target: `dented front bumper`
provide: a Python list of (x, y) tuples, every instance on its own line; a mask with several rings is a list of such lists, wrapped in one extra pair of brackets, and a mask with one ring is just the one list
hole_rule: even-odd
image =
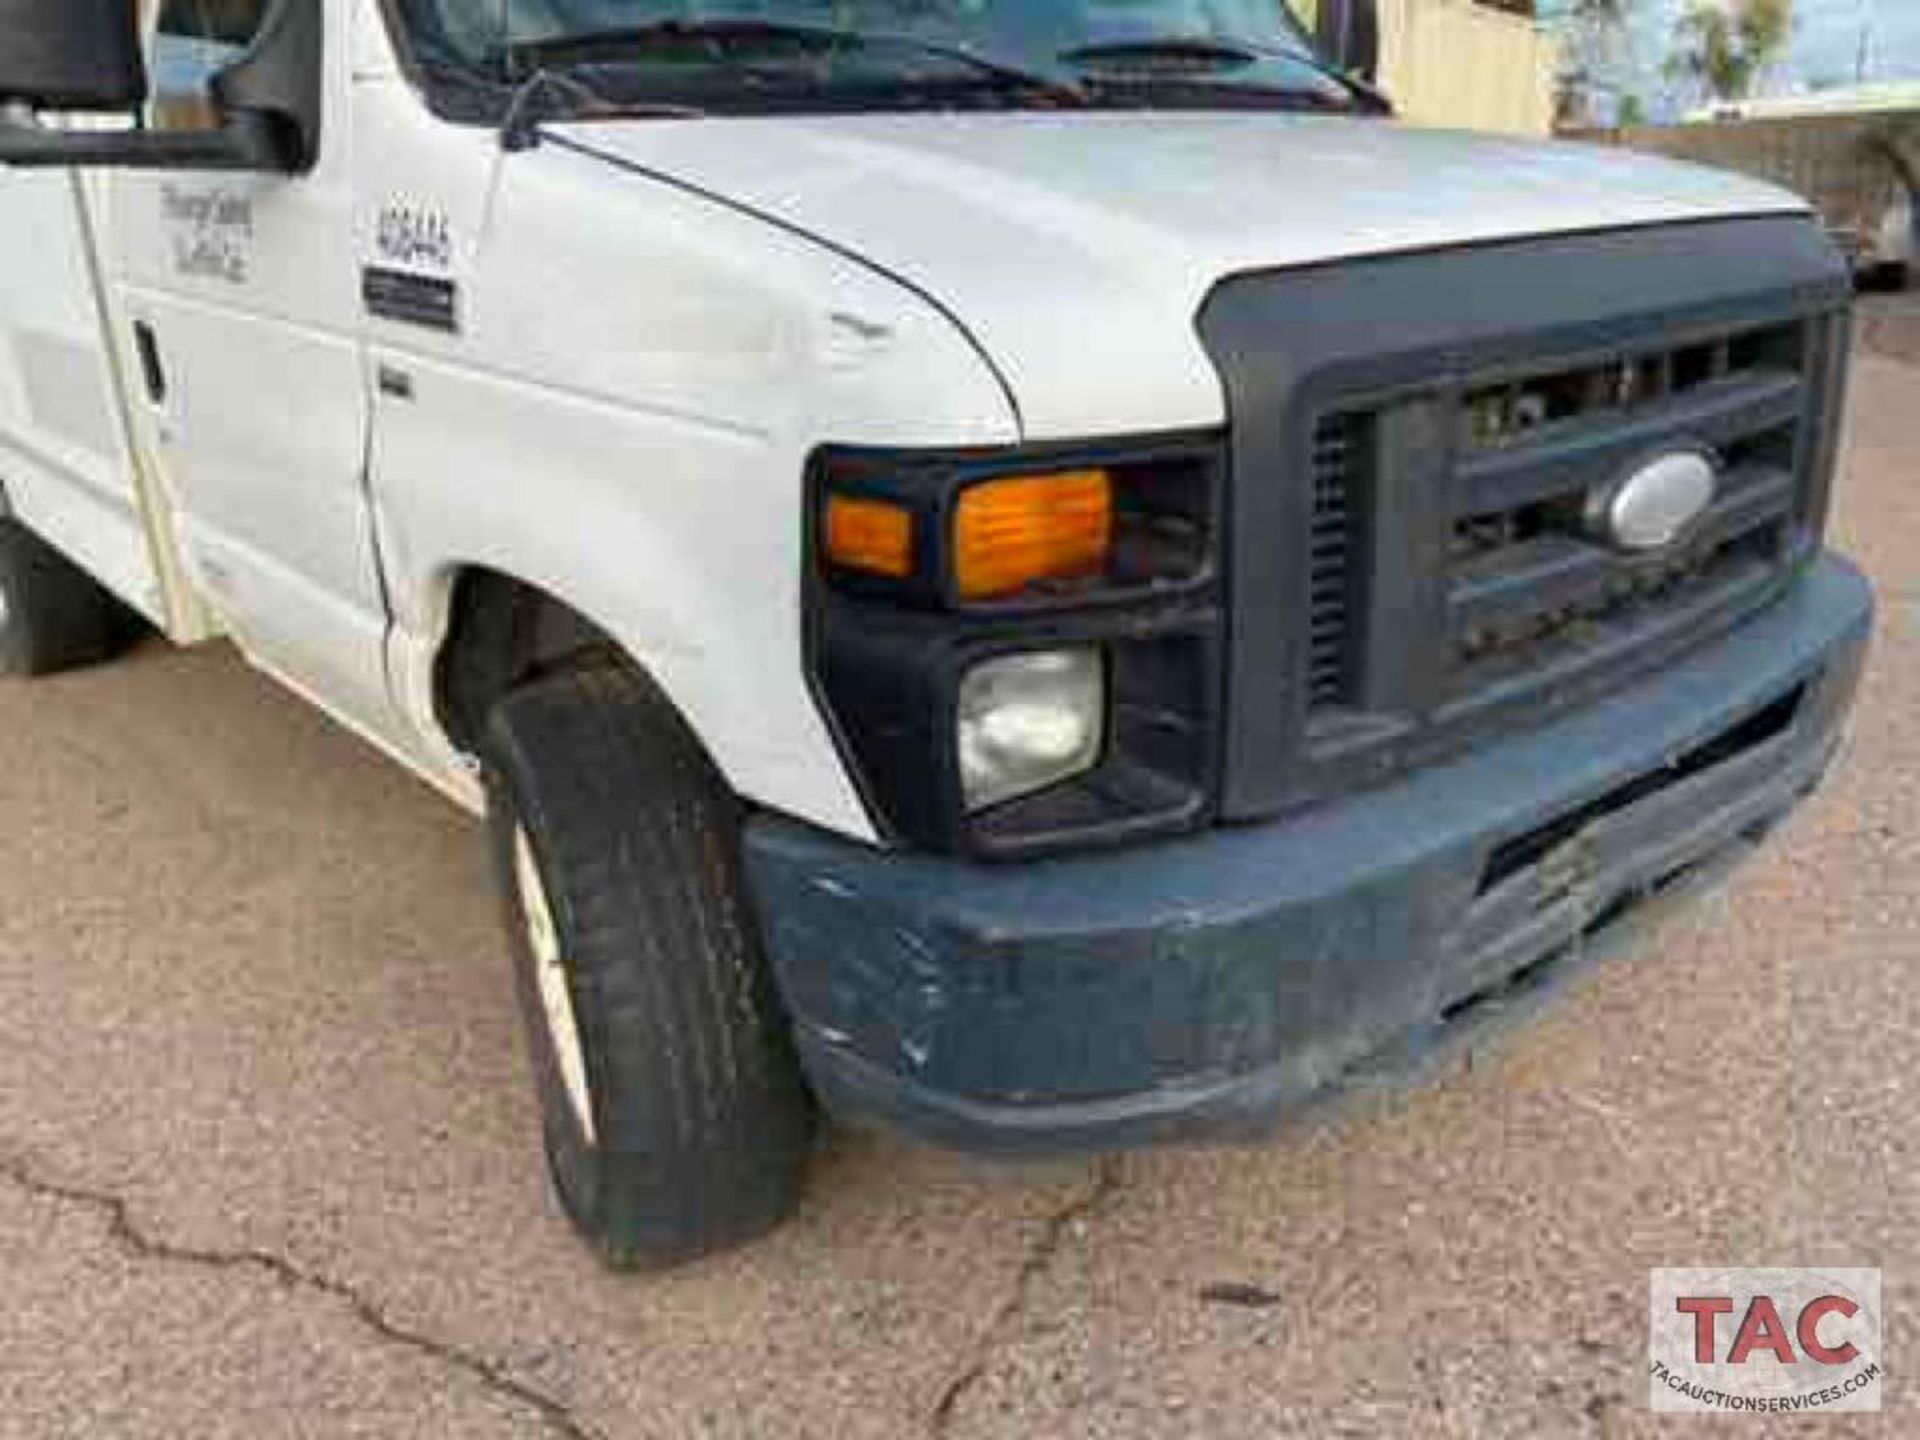
[(881, 1118), (928, 1139), (975, 1150), (1042, 1150), (1260, 1133), (1283, 1114), (1365, 1077), (1403, 1071), (1613, 947), (1668, 898), (1735, 857), (1817, 785), (1835, 750), (1864, 656), (1873, 611), (1870, 588), (1847, 561), (1828, 556), (1771, 609), (1676, 665), (1583, 711), (1368, 792), (1276, 822), (1100, 854), (1002, 866), (870, 849), (776, 817), (751, 823), (746, 850), (764, 933), (810, 1079), (828, 1109)]

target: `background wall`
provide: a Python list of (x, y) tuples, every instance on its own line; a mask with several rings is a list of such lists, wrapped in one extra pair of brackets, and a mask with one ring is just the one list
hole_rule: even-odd
[[(1553, 37), (1530, 20), (1463, 0), (1380, 0), (1383, 50), (1382, 82), (1403, 117), (1411, 123), (1543, 135), (1551, 130), (1556, 49)], [(1310, 27), (1316, 10), (1315, 0), (1292, 0), (1295, 10)]]

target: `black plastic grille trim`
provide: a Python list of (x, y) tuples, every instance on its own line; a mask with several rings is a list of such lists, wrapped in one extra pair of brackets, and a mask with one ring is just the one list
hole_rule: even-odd
[(1309, 535), (1308, 703), (1315, 710), (1351, 704), (1356, 660), (1355, 607), (1359, 469), (1364, 463), (1366, 418), (1355, 413), (1324, 416), (1315, 427), (1312, 458), (1313, 506)]

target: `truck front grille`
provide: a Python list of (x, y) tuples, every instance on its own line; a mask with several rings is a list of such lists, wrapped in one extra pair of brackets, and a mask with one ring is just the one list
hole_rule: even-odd
[[(1799, 435), (1807, 410), (1806, 325), (1764, 327), (1507, 378), (1469, 390), (1462, 400), (1446, 541), (1444, 699), (1459, 700), (1607, 638), (1609, 625), (1656, 623), (1663, 613), (1681, 614), (1721, 592), (1751, 583), (1789, 558), (1789, 523), (1800, 513), (1803, 491), (1794, 472)], [(1679, 548), (1646, 557), (1619, 555), (1592, 537), (1585, 521), (1587, 495), (1641, 459), (1683, 445), (1711, 450), (1723, 472), (1718, 498), (1708, 517)]]
[[(1241, 273), (1215, 283), (1198, 315), (1198, 334), (1223, 383), (1229, 422), (1223, 569), (1226, 609), (1219, 816), (1254, 822), (1377, 784), (1600, 700), (1721, 635), (1784, 594), (1821, 545), (1849, 347), (1852, 289), (1845, 265), (1805, 214), (1780, 214), (1531, 237)], [(1605, 542), (1590, 514), (1607, 491), (1649, 461), (1683, 447), (1712, 452), (1720, 482), (1710, 513), (1660, 553), (1632, 556)]]
[[(1312, 519), (1306, 541), (1310, 604), (1303, 676), (1312, 743), (1334, 751), (1349, 750), (1370, 732), (1438, 727), (1483, 705), (1550, 688), (1563, 691), (1588, 665), (1668, 654), (1770, 591), (1808, 541), (1813, 498), (1811, 454), (1821, 381), (1814, 362), (1827, 320), (1818, 318), (1689, 336), (1676, 343), (1611, 350), (1507, 373), (1474, 375), (1373, 408), (1327, 409), (1311, 428)], [(1595, 536), (1586, 518), (1589, 496), (1645, 459), (1679, 448), (1705, 448), (1719, 464), (1720, 484), (1712, 509), (1681, 543), (1648, 556), (1622, 554)], [(1373, 614), (1363, 577), (1399, 566), (1409, 572), (1381, 603), (1431, 605), (1433, 616)], [(1414, 537), (1383, 531), (1376, 515), (1432, 529)]]

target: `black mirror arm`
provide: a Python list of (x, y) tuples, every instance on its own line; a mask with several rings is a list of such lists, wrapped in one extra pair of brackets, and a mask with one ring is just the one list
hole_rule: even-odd
[(283, 129), (267, 117), (239, 113), (218, 129), (179, 131), (118, 130), (84, 131), (46, 129), (32, 124), (0, 123), (0, 165), (28, 168), (105, 167), (128, 169), (241, 171), (291, 171), (299, 168), (288, 151)]

